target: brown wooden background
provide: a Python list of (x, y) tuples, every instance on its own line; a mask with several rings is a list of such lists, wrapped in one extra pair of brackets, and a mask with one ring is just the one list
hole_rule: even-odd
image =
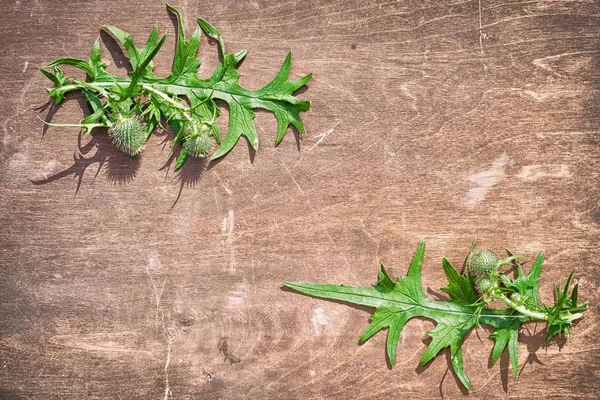
[[(153, 137), (142, 157), (131, 162), (111, 146), (104, 131), (79, 140), (76, 128), (43, 128), (34, 109), (44, 104), (49, 83), (37, 69), (60, 56), (87, 57), (95, 37), (103, 39), (103, 58), (124, 75), (123, 57), (109, 36), (97, 29), (107, 22), (128, 31), (142, 44), (154, 23), (170, 37), (157, 59), (158, 74), (169, 73), (175, 29), (163, 2), (4, 0), (0, 17), (0, 219), (0, 398), (5, 399), (359, 399), (462, 397), (445, 353), (424, 368), (417, 367), (430, 321), (410, 321), (402, 336), (397, 367), (389, 371), (384, 358), (384, 333), (359, 347), (356, 340), (368, 322), (365, 310), (303, 296), (280, 289), (284, 280), (372, 285), (381, 261), (396, 275), (404, 273), (420, 237), (428, 244), (423, 282), (432, 297), (445, 285), (440, 259), (444, 256), (460, 265), (473, 239), (500, 252), (505, 247), (533, 258), (543, 249), (547, 252), (541, 297), (551, 302), (553, 285), (576, 267), (581, 296), (593, 302), (584, 320), (574, 328), (572, 340), (560, 351), (556, 344), (544, 347), (542, 326), (529, 325), (520, 335), (520, 379), (513, 379), (505, 356), (497, 367), (487, 366), (492, 343), (485, 328), (472, 332), (463, 347), (466, 369), (475, 387), (471, 398), (597, 398), (600, 388), (598, 330), (600, 209), (598, 199), (600, 111), (600, 5), (595, 1), (223, 1), (177, 1), (189, 35), (200, 15), (220, 29), (230, 50), (249, 49), (240, 82), (255, 89), (272, 79), (289, 49), (294, 52), (293, 78), (314, 71), (308, 90), (299, 96), (313, 100), (312, 111), (303, 116), (309, 133), (297, 143), (292, 132), (274, 149), (275, 121), (269, 113), (259, 112), (256, 119), (261, 149), (252, 156), (243, 140), (225, 159), (208, 170), (191, 161), (180, 174), (164, 167), (167, 133)], [(52, 122), (77, 122), (83, 114), (76, 96), (56, 112)], [(202, 42), (203, 75), (208, 76), (216, 64), (216, 46)]]

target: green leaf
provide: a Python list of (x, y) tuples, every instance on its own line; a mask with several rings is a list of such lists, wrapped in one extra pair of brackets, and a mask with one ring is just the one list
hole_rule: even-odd
[(182, 148), (176, 160), (175, 167), (175, 169), (178, 169), (182, 167), (185, 162), (189, 157), (189, 155), (185, 149), (183, 148)]
[(40, 72), (46, 76), (49, 79), (56, 85), (60, 85), (61, 83), (55, 74), (52, 73), (43, 69), (40, 69)]
[[(149, 58), (150, 54), (158, 47), (158, 29), (156, 25), (153, 28), (144, 47), (140, 49), (137, 48), (135, 44), (132, 36), (128, 33), (116, 27), (109, 25), (104, 25), (101, 27), (111, 33), (123, 46), (127, 54), (133, 71), (140, 70), (140, 65)], [(154, 77), (152, 56), (146, 66), (142, 69), (141, 74), (147, 78)]]
[(226, 53), (224, 41), (222, 36), (216, 28), (212, 25), (206, 21), (198, 17), (197, 22), (199, 26), (207, 36), (213, 39), (218, 41), (219, 45), (220, 53), (221, 57), (224, 57)]
[(461, 339), (451, 344), (450, 351), (450, 358), (452, 367), (461, 383), (462, 383), (468, 391), (472, 390), (472, 385), (466, 374), (464, 368), (461, 348), (462, 346), (462, 339)]
[(176, 82), (180, 78), (185, 75), (191, 73), (196, 74), (200, 65), (200, 60), (196, 57), (200, 44), (200, 28), (196, 28), (190, 40), (186, 41), (184, 35), (184, 30), (181, 19), (180, 13), (174, 7), (167, 6), (171, 12), (172, 12), (176, 15), (178, 24), (178, 36), (171, 76), (169, 77), (172, 82)]
[(449, 295), (451, 299), (459, 303), (471, 305), (477, 302), (478, 296), (474, 288), (470, 275), (460, 275), (452, 265), (446, 258), (442, 258), (442, 263), (444, 271), (449, 283), (447, 287), (442, 288), (441, 290)]
[(489, 336), (495, 340), (494, 348), (493, 347), (490, 359), (492, 365), (494, 365), (497, 361), (506, 347), (508, 346), (509, 357), (512, 367), (514, 375), (517, 376), (519, 371), (518, 360), (518, 333), (521, 326), (521, 321), (517, 320), (513, 320), (504, 328), (498, 328)]
[(437, 326), (428, 333), (433, 339), (420, 361), (421, 366), (426, 364), (445, 348), (451, 347), (451, 361), (454, 371), (465, 386), (470, 390), (470, 384), (464, 371), (460, 352), (463, 336), (473, 328), (477, 320), (475, 316), (475, 307), (453, 302), (435, 302), (426, 297), (421, 284), (421, 272), (425, 248), (425, 244), (422, 240), (416, 250), (406, 276), (398, 278), (397, 282), (393, 283), (382, 265), (377, 286), (369, 287), (360, 287), (286, 282), (285, 285), (300, 292), (318, 297), (343, 301), (377, 308), (371, 319), (371, 323), (359, 339), (363, 343), (380, 330), (388, 328), (387, 347), (387, 355), (391, 365), (395, 364), (397, 343), (403, 327), (411, 318), (418, 317), (429, 318), (437, 322)]
[(94, 72), (90, 66), (89, 61), (75, 58), (61, 58), (54, 61), (47, 66), (50, 67), (56, 67), (62, 65), (67, 65), (72, 66), (86, 72), (88, 76), (93, 76)]
[(247, 138), (253, 149), (258, 149), (258, 138), (254, 124), (252, 122), (255, 116), (251, 108), (245, 107), (235, 101), (230, 103), (229, 118), (229, 128), (226, 136), (221, 145), (210, 159), (217, 159), (225, 155), (233, 148), (241, 136), (243, 136)]
[[(523, 270), (523, 266), (517, 261), (515, 261), (517, 265), (517, 277), (513, 279), (506, 276), (501, 276), (501, 279), (504, 285), (523, 296), (526, 300), (529, 307), (538, 310), (542, 310), (544, 306), (539, 299), (539, 281), (541, 273), (544, 256), (543, 251), (537, 258), (528, 274), (526, 275)], [(512, 252), (508, 251), (509, 255), (513, 256)]]
[(144, 58), (141, 58), (140, 64), (132, 71), (131, 76), (131, 80), (129, 84), (128, 89), (125, 95), (128, 97), (132, 96), (133, 92), (136, 88), (136, 85), (140, 79), (146, 77), (147, 68), (151, 63), (153, 58), (158, 52), (164, 43), (166, 39), (166, 34), (161, 39), (154, 47), (150, 48)]
[(58, 67), (53, 67), (54, 74), (43, 69), (39, 70), (54, 83), (54, 87), (48, 89), (48, 93), (51, 98), (54, 98), (54, 104), (58, 104), (62, 101), (64, 97), (64, 92), (57, 89), (62, 87), (68, 83), (63, 71)]
[[(424, 365), (431, 361), (444, 349), (449, 348), (452, 368), (460, 382), (470, 391), (471, 385), (463, 365), (462, 348), (464, 339), (475, 326), (483, 323), (495, 329), (490, 336), (495, 341), (490, 360), (493, 365), (507, 347), (514, 374), (518, 374), (518, 333), (522, 324), (529, 321), (548, 321), (549, 334), (569, 333), (573, 320), (583, 317), (575, 312), (588, 304), (576, 305), (576, 294), (566, 295), (571, 279), (569, 278), (564, 290), (559, 289), (559, 299), (556, 306), (561, 310), (556, 314), (554, 308), (539, 312), (542, 307), (538, 297), (539, 281), (544, 254), (539, 256), (529, 274), (525, 275), (520, 265), (517, 279), (504, 278), (508, 286), (499, 287), (489, 295), (506, 302), (511, 308), (501, 309), (488, 307), (487, 303), (478, 303), (478, 295), (468, 274), (459, 274), (447, 259), (441, 260), (449, 284), (441, 290), (450, 295), (450, 301), (435, 301), (426, 297), (421, 284), (421, 275), (425, 246), (422, 240), (418, 246), (406, 275), (399, 277), (395, 283), (382, 265), (378, 277), (377, 285), (368, 287), (309, 283), (301, 282), (285, 282), (284, 285), (297, 291), (312, 296), (351, 303), (375, 308), (368, 326), (360, 337), (359, 342), (363, 343), (380, 331), (387, 329), (386, 353), (391, 365), (395, 365), (398, 340), (404, 326), (411, 318), (420, 317), (431, 319), (437, 325), (427, 334), (433, 339), (424, 352), (419, 364)], [(511, 301), (507, 297), (512, 293), (516, 294)], [(523, 294), (528, 297), (522, 305)]]
[[(48, 66), (70, 65), (85, 71), (87, 75), (86, 80), (62, 79), (48, 71), (43, 72), (54, 84), (49, 93), (58, 103), (67, 92), (88, 90), (101, 99), (101, 107), (92, 110), (88, 120), (96, 120), (102, 126), (110, 126), (116, 117), (135, 115), (144, 117), (149, 135), (162, 119), (178, 128), (173, 145), (181, 144), (183, 139), (203, 126), (209, 130), (218, 146), (209, 159), (214, 160), (226, 155), (243, 136), (254, 149), (258, 149), (259, 140), (254, 123), (255, 109), (259, 108), (271, 111), (275, 117), (278, 125), (274, 143), (279, 144), (291, 125), (304, 134), (305, 128), (299, 113), (310, 110), (310, 102), (296, 98), (293, 94), (311, 79), (311, 74), (295, 80), (288, 80), (291, 67), (291, 52), (287, 55), (278, 73), (266, 86), (256, 90), (244, 88), (239, 83), (240, 74), (237, 68), (248, 52), (243, 49), (234, 53), (227, 53), (222, 35), (214, 26), (199, 18), (198, 26), (190, 38), (186, 39), (180, 13), (176, 8), (167, 5), (168, 10), (175, 15), (177, 22), (177, 37), (171, 72), (165, 77), (157, 77), (153, 71), (153, 60), (165, 41), (166, 35), (159, 39), (156, 25), (152, 30), (143, 48), (138, 48), (130, 34), (112, 25), (103, 26), (124, 48), (132, 68), (129, 77), (116, 76), (106, 71), (101, 61), (99, 41), (94, 42), (89, 60), (62, 58), (53, 62)], [(210, 78), (202, 79), (197, 75), (201, 62), (197, 57), (202, 32), (219, 42), (220, 61)], [(229, 125), (223, 139), (216, 120), (220, 113), (218, 101), (225, 102), (229, 108)], [(181, 155), (175, 165), (181, 166), (188, 157)], [(99, 108), (103, 110), (103, 115), (95, 115)]]

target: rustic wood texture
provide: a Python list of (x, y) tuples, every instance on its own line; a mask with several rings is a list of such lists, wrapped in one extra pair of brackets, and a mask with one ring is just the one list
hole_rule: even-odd
[[(553, 285), (576, 267), (582, 297), (591, 301), (591, 308), (564, 347), (543, 344), (542, 326), (530, 325), (520, 333), (520, 379), (512, 378), (506, 356), (494, 367), (487, 366), (492, 343), (485, 328), (475, 330), (463, 345), (465, 366), (474, 386), (472, 398), (597, 398), (600, 388), (600, 347), (598, 340), (600, 206), (598, 196), (600, 113), (600, 5), (594, 1), (230, 1), (178, 2), (188, 35), (200, 16), (220, 29), (230, 50), (250, 50), (241, 68), (243, 85), (256, 89), (272, 79), (289, 49), (294, 53), (292, 77), (314, 71), (314, 78), (300, 97), (313, 100), (312, 111), (303, 115), (308, 134), (299, 140), (291, 130), (279, 148), (274, 148), (275, 121), (270, 113), (258, 112), (259, 151), (252, 155), (243, 140), (227, 157), (207, 170), (202, 163), (189, 162), (180, 173), (164, 167), (168, 134), (153, 136), (143, 156), (131, 161), (113, 148), (103, 131), (81, 139), (74, 128), (43, 128), (35, 109), (45, 103), (49, 82), (37, 69), (60, 56), (86, 57), (98, 35), (111, 70), (126, 74), (123, 55), (114, 41), (97, 29), (103, 23), (115, 24), (143, 42), (154, 24), (170, 36), (156, 60), (159, 75), (169, 73), (175, 29), (162, 1), (3, 1), (0, 19), (0, 138), (0, 218), (0, 399), (358, 399), (463, 397), (444, 353), (424, 368), (417, 368), (432, 322), (418, 319), (407, 324), (398, 349), (398, 364), (392, 371), (386, 366), (382, 332), (360, 347), (356, 341), (369, 320), (367, 310), (308, 297), (281, 289), (284, 280), (368, 285), (374, 283), (380, 261), (395, 275), (405, 272), (419, 238), (428, 241), (422, 284), (434, 298), (445, 283), (440, 261), (443, 256), (460, 265), (473, 239), (500, 252), (505, 247), (532, 258), (545, 249), (547, 256), (540, 294), (551, 302)], [(76, 122), (82, 117), (81, 98), (73, 96), (51, 116), (54, 123)], [(216, 47), (202, 39), (203, 76), (211, 73), (217, 61)]]

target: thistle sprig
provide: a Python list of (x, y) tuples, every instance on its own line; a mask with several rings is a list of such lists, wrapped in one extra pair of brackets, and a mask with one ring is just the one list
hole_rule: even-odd
[[(158, 27), (154, 27), (144, 47), (138, 49), (129, 33), (110, 25), (101, 27), (121, 43), (129, 58), (132, 70), (127, 78), (108, 73), (101, 59), (99, 40), (94, 43), (89, 59), (63, 58), (54, 61), (40, 71), (55, 84), (47, 91), (58, 105), (68, 93), (76, 91), (84, 93), (90, 113), (77, 124), (48, 124), (54, 126), (77, 126), (86, 134), (97, 128), (106, 128), (116, 147), (132, 156), (139, 154), (148, 138), (161, 122), (166, 121), (175, 133), (169, 156), (178, 145), (180, 150), (174, 168), (180, 168), (189, 157), (208, 157), (212, 160), (222, 157), (235, 146), (240, 137), (244, 136), (255, 150), (258, 146), (258, 138), (254, 124), (254, 109), (261, 108), (273, 112), (279, 125), (275, 144), (280, 143), (291, 124), (304, 134), (305, 130), (299, 114), (310, 109), (310, 101), (296, 99), (293, 94), (311, 79), (311, 73), (297, 80), (288, 80), (291, 64), (291, 52), (286, 58), (275, 78), (261, 89), (255, 90), (245, 89), (237, 83), (240, 76), (237, 68), (248, 51), (244, 50), (227, 54), (223, 38), (216, 28), (202, 19), (197, 19), (198, 27), (189, 39), (185, 39), (180, 13), (176, 8), (166, 6), (177, 17), (178, 33), (171, 74), (165, 77), (155, 76), (153, 60), (165, 42), (166, 34), (159, 39)], [(197, 57), (202, 32), (219, 43), (220, 62), (210, 78), (201, 80), (197, 75), (201, 62)], [(222, 138), (217, 120), (220, 110), (216, 100), (225, 101), (229, 107), (229, 123), (226, 135)], [(87, 79), (68, 78), (62, 69), (63, 64), (85, 71)], [(215, 145), (219, 146), (211, 153)]]
[[(391, 365), (395, 365), (397, 344), (404, 325), (413, 317), (426, 317), (436, 322), (435, 328), (428, 333), (432, 340), (421, 358), (420, 365), (425, 365), (446, 348), (450, 348), (450, 362), (459, 381), (470, 391), (472, 387), (464, 369), (461, 349), (466, 336), (475, 327), (483, 324), (491, 326), (494, 330), (490, 336), (495, 342), (490, 359), (492, 365), (496, 363), (503, 351), (507, 348), (514, 374), (518, 376), (518, 333), (523, 323), (539, 321), (547, 324), (546, 341), (561, 335), (567, 340), (575, 321), (582, 318), (589, 302), (578, 303), (578, 284), (571, 286), (573, 271), (569, 276), (564, 287), (556, 286), (556, 300), (554, 305), (546, 305), (538, 298), (539, 284), (544, 254), (540, 254), (526, 275), (520, 262), (521, 257), (508, 252), (508, 257), (502, 260), (492, 251), (485, 249), (475, 251), (473, 245), (466, 262), (466, 270), (461, 275), (445, 257), (441, 262), (449, 285), (441, 289), (450, 296), (450, 301), (435, 301), (427, 298), (421, 284), (421, 275), (425, 246), (422, 241), (416, 251), (406, 275), (393, 281), (382, 264), (376, 285), (368, 287), (291, 282), (283, 283), (288, 287), (308, 295), (366, 306), (375, 307), (375, 312), (371, 316), (369, 325), (358, 340), (364, 342), (381, 330), (388, 329), (386, 353)], [(502, 268), (509, 265), (517, 267), (516, 277), (512, 277)], [(501, 300), (507, 308), (496, 308), (492, 300)]]

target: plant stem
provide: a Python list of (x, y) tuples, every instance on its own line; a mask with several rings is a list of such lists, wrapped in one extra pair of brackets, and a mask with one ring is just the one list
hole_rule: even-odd
[(523, 305), (520, 305), (514, 302), (502, 294), (496, 297), (496, 298), (502, 301), (506, 304), (511, 308), (521, 313), (522, 314), (537, 320), (548, 320), (548, 316), (547, 314), (530, 310)]
[(173, 106), (181, 111), (184, 117), (190, 121), (192, 121), (192, 119), (188, 113), (190, 109), (184, 106), (180, 103), (174, 100), (160, 91), (155, 89), (150, 85), (144, 83), (140, 86), (145, 90), (152, 93), (157, 96), (158, 96), (169, 103)]
[[(503, 294), (495, 297), (502, 301), (506, 304), (511, 308), (521, 313), (522, 314), (537, 320), (541, 320), (548, 321), (551, 317), (547, 314), (530, 310), (523, 305), (520, 305), (514, 302)], [(572, 314), (568, 311), (560, 316), (566, 321), (571, 322), (575, 320), (579, 319), (583, 317), (583, 313), (576, 313)]]
[[(78, 80), (74, 80), (72, 84), (62, 86), (61, 88), (64, 93), (75, 90), (80, 90), (83, 88), (91, 89), (99, 93), (106, 98), (108, 97), (108, 92), (102, 88), (104, 87), (109, 88), (109, 87), (129, 85), (129, 82), (100, 82), (90, 83)], [(191, 109), (178, 102), (159, 90), (157, 90), (150, 85), (145, 83), (140, 84), (144, 90), (151, 93), (156, 96), (160, 97), (164, 101), (168, 102), (172, 106), (180, 110), (183, 117), (189, 121), (193, 120), (189, 113)]]

